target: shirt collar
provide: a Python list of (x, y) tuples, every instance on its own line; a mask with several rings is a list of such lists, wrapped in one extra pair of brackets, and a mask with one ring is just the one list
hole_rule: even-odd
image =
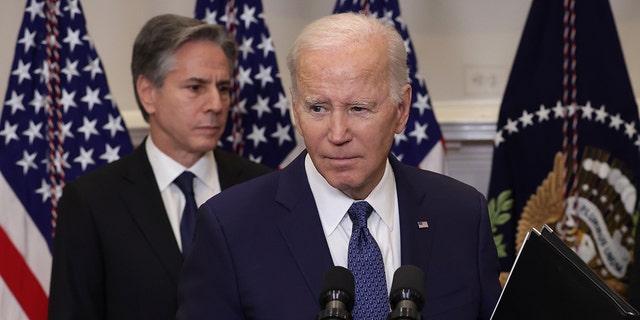
[(200, 180), (210, 188), (214, 190), (214, 182), (218, 179), (216, 162), (212, 151), (206, 152), (191, 168), (186, 168), (161, 151), (153, 142), (150, 135), (148, 136), (145, 143), (145, 148), (157, 182), (160, 192), (164, 191), (180, 174), (186, 170), (190, 171)]
[[(308, 153), (305, 159), (305, 167), (306, 173), (320, 216), (325, 235), (329, 235), (334, 232), (346, 214), (349, 208), (354, 201), (339, 190), (331, 186), (318, 171), (315, 167)], [(395, 215), (395, 208), (396, 186), (393, 171), (388, 160), (387, 160), (384, 173), (382, 179), (370, 194), (365, 200), (373, 207), (374, 211), (381, 219), (391, 232), (393, 230), (393, 219)]]

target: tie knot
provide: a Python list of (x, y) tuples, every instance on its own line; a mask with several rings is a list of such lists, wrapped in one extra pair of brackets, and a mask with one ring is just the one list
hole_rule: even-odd
[(373, 209), (369, 203), (365, 201), (355, 201), (348, 210), (349, 217), (352, 221), (355, 228), (362, 228), (367, 226), (367, 220), (371, 213), (372, 213)]
[(174, 181), (174, 182), (185, 195), (189, 195), (194, 196), (193, 180), (196, 176), (194, 174), (188, 171), (185, 171), (177, 177)]

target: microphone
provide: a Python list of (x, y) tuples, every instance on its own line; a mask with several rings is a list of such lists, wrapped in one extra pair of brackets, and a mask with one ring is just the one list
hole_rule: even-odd
[(423, 320), (422, 316), (420, 312), (424, 305), (424, 272), (419, 268), (412, 265), (405, 265), (397, 269), (394, 274), (389, 300), (392, 310), (386, 320)]
[(354, 278), (351, 272), (346, 268), (339, 266), (334, 266), (325, 272), (323, 280), (323, 285), (319, 299), (320, 305), (323, 309), (318, 314), (317, 320), (352, 320), (351, 312), (354, 306), (355, 289)]

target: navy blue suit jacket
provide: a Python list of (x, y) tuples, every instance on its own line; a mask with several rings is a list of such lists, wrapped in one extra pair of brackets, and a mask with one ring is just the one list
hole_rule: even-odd
[[(321, 308), (318, 302), (323, 275), (333, 264), (314, 199), (305, 174), (303, 153), (285, 168), (231, 188), (217, 195), (201, 206), (197, 222), (193, 247), (183, 266), (178, 293), (179, 304), (178, 319), (255, 319), (292, 320), (315, 319)], [(402, 164), (391, 155), (390, 160), (396, 180), (401, 230), (401, 263), (415, 265), (425, 272), (426, 300), (422, 313), (425, 319), (488, 319), (500, 294), (499, 271), (496, 248), (493, 241), (485, 197), (473, 188), (448, 177)], [(429, 228), (418, 228), (417, 222), (427, 220)]]

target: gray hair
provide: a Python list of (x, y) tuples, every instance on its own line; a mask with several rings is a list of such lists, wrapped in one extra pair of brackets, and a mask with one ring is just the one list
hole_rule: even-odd
[(193, 41), (206, 40), (214, 42), (220, 46), (228, 60), (231, 75), (233, 75), (234, 64), (237, 51), (237, 45), (233, 37), (227, 33), (223, 26), (208, 24), (200, 20), (173, 14), (165, 14), (151, 18), (141, 29), (134, 42), (131, 65), (135, 97), (144, 118), (148, 123), (149, 116), (141, 104), (136, 88), (137, 79), (142, 76), (149, 80), (155, 87), (162, 88), (166, 75), (175, 68), (175, 53), (182, 44)]
[(368, 43), (372, 37), (380, 37), (387, 45), (389, 61), (389, 88), (390, 98), (396, 103), (401, 103), (401, 89), (407, 82), (408, 77), (407, 54), (403, 39), (393, 26), (386, 24), (381, 20), (361, 14), (353, 13), (341, 13), (323, 17), (305, 27), (296, 40), (287, 57), (287, 63), (292, 83), (292, 93), (294, 100), (298, 93), (296, 72), (299, 56), (305, 52), (337, 47), (352, 43)]

